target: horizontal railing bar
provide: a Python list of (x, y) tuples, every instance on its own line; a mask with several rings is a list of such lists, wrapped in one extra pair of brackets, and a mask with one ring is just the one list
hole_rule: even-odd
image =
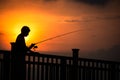
[(83, 61), (87, 62), (91, 62), (102, 63), (106, 63), (104, 64), (108, 63), (107, 64), (109, 63), (120, 64), (120, 62), (114, 61), (110, 61), (97, 59), (92, 59), (84, 58), (80, 58), (77, 60), (82, 62)]
[(26, 53), (27, 56), (35, 56), (39, 57), (43, 57), (47, 58), (45, 57), (50, 58), (56, 58), (57, 59), (62, 58), (63, 59), (64, 57), (64, 59), (68, 58), (66, 59), (71, 59), (72, 61), (72, 57), (62, 56), (53, 55), (43, 54), (36, 52), (32, 53)]
[[(26, 53), (27, 56), (37, 56), (40, 57), (38, 56), (43, 57), (58, 58), (63, 58), (72, 59), (72, 57), (63, 56), (51, 55), (45, 54), (41, 54), (37, 52), (32, 52), (34, 53)], [(94, 59), (82, 58), (78, 58), (78, 61), (86, 61), (95, 62), (108, 63), (120, 64), (120, 62), (114, 61), (102, 60), (98, 59)], [(4, 50), (0, 50), (0, 54), (4, 54), (2, 53), (6, 54), (4, 53), (10, 53), (12, 51)]]
[[(72, 57), (63, 56), (51, 55), (45, 54), (41, 54), (37, 52), (32, 52), (34, 53), (26, 53), (26, 55), (31, 56), (36, 56), (40, 57), (38, 56), (43, 57), (56, 58), (63, 58), (72, 59)], [(78, 61), (86, 61), (95, 62), (108, 63), (120, 64), (120, 62), (114, 61), (102, 60), (98, 59), (94, 59), (82, 58), (78, 58)], [(2, 53), (6, 54), (4, 53), (10, 53), (12, 51), (4, 50), (0, 50), (0, 54), (4, 54)]]
[[(103, 68), (93, 67), (81, 66), (80, 69), (84, 69), (82, 68), (87, 69), (97, 70), (108, 71), (112, 71), (113, 69)], [(117, 70), (114, 69), (114, 71), (118, 71), (120, 72), (120, 69), (115, 69)]]
[(6, 54), (12, 52), (8, 50), (0, 50), (0, 54), (4, 54), (2, 53)]
[[(62, 64), (58, 63), (50, 63), (40, 62), (36, 62), (26, 61), (26, 64), (30, 64), (37, 65), (59, 65), (60, 66)], [(69, 65), (71, 64), (66, 64), (66, 66)]]

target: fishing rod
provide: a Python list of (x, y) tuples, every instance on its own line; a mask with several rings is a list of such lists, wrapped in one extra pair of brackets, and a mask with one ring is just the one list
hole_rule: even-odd
[(80, 30), (77, 30), (69, 32), (62, 34), (58, 35), (54, 37), (49, 38), (38, 42), (34, 44), (37, 44), (45, 42), (49, 40), (51, 40), (59, 37), (63, 37), (63, 36), (71, 34), (77, 32), (82, 31)]
[(74, 31), (73, 31), (62, 34), (56, 36), (43, 40), (33, 44), (32, 43), (30, 47), (32, 48), (32, 47), (36, 48), (38, 47), (34, 45), (45, 42), (53, 39), (61, 37), (74, 33), (81, 31), (83, 30), (76, 30)]

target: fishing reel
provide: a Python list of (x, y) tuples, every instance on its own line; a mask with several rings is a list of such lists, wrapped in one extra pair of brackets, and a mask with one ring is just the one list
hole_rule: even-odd
[(37, 44), (32, 43), (29, 48), (30, 49), (32, 49), (33, 48), (35, 52), (36, 47), (37, 48), (39, 47), (35, 45)]

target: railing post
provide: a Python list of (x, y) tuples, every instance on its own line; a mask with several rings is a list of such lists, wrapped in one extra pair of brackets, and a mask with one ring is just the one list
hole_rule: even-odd
[(11, 80), (25, 80), (26, 78), (26, 71), (25, 67), (26, 69), (25, 60), (24, 62), (25, 56), (20, 54), (22, 54), (22, 53), (18, 51), (17, 52), (16, 45), (13, 41), (11, 44)]
[(61, 76), (60, 80), (66, 80), (66, 60), (67, 59), (63, 58), (61, 60)]
[(10, 53), (5, 53), (4, 56), (3, 60), (4, 58), (4, 75), (3, 80), (9, 80), (10, 75), (9, 77), (10, 74), (9, 71), (10, 73)]
[(118, 80), (117, 77), (117, 71), (116, 66), (117, 68), (116, 64), (112, 63), (111, 66), (111, 80)]
[(72, 71), (73, 73), (72, 80), (78, 80), (78, 57), (79, 49), (72, 49), (73, 53), (73, 66)]
[(13, 41), (11, 44), (11, 75), (10, 76), (11, 80), (15, 80), (15, 76), (16, 78), (15, 73), (15, 51), (16, 53), (15, 48), (15, 43)]

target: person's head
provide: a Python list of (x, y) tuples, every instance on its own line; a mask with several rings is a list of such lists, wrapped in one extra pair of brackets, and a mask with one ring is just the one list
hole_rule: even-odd
[(24, 34), (22, 35), (27, 36), (29, 34), (30, 30), (28, 26), (23, 26), (21, 30), (21, 34)]

